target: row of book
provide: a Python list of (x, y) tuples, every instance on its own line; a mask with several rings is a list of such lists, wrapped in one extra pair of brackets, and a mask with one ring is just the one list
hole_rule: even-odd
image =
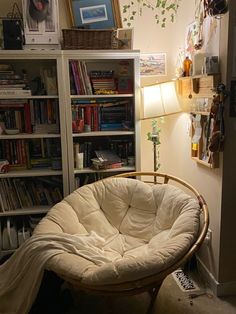
[(4, 64), (0, 64), (0, 96), (30, 96), (31, 92), (28, 85), (28, 82), (24, 74), (22, 72), (22, 75), (16, 74), (14, 69), (12, 65), (6, 63)]
[(87, 69), (86, 63), (83, 61), (74, 60), (70, 60), (69, 64), (70, 70), (70, 82), (71, 94), (86, 95), (84, 94), (90, 95), (94, 94), (93, 93), (91, 84)]
[(31, 120), (30, 115), (30, 107), (29, 103), (15, 102), (13, 101), (9, 103), (8, 101), (1, 100), (0, 103), (0, 121), (4, 123), (6, 129), (12, 129), (14, 128), (19, 130), (19, 132), (23, 132), (30, 133), (32, 132)]
[(133, 92), (132, 80), (131, 80), (129, 72), (125, 74), (118, 70), (117, 75), (114, 70), (92, 70), (88, 72), (86, 63), (83, 61), (74, 60), (70, 60), (69, 64), (70, 72), (70, 84), (71, 94), (83, 95), (102, 94), (106, 94), (129, 93)]
[(2, 212), (24, 208), (27, 208), (35, 206), (41, 206), (52, 205), (60, 201), (61, 201), (63, 193), (62, 192), (62, 183), (60, 178), (55, 177), (51, 177), (50, 179), (43, 177), (37, 177), (33, 179), (31, 178), (8, 178), (0, 179), (0, 211)]
[(132, 130), (134, 117), (133, 107), (129, 100), (117, 100), (111, 99), (113, 100), (77, 100), (73, 101), (71, 106), (72, 112), (72, 131), (75, 133), (79, 132), (98, 131), (125, 130)]
[(61, 157), (61, 146), (58, 138), (47, 138), (45, 139), (23, 139), (5, 140), (0, 142), (0, 159), (8, 161), (10, 165), (10, 169), (20, 169), (43, 168), (52, 168), (54, 159)]
[(49, 99), (43, 100), (31, 100), (27, 102), (18, 100), (0, 100), (0, 121), (4, 122), (5, 128), (10, 129), (18, 129), (20, 133), (42, 133), (58, 133), (60, 128), (59, 117), (59, 108), (57, 100)]

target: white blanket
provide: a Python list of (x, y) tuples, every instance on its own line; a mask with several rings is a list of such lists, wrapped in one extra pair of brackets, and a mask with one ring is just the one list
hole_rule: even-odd
[(53, 256), (66, 252), (79, 255), (99, 265), (109, 262), (109, 259), (105, 256), (103, 248), (105, 240), (92, 231), (90, 235), (85, 235), (53, 234), (35, 235), (33, 236), (24, 243), (4, 264), (0, 266), (0, 314), (24, 314), (28, 313), (37, 295), (41, 282), (46, 262)]

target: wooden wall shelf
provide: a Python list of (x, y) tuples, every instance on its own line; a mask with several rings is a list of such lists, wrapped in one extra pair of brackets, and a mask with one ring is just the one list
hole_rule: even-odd
[(178, 91), (181, 96), (190, 98), (195, 97), (193, 98), (208, 97), (212, 97), (215, 93), (214, 91), (216, 87), (220, 82), (220, 74), (214, 74), (210, 75), (199, 75), (179, 78), (178, 83)]

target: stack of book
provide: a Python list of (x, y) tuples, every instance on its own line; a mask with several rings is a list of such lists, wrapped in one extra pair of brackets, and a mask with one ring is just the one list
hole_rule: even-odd
[(97, 150), (99, 151), (95, 151), (97, 158), (92, 158), (92, 167), (96, 169), (97, 170), (112, 169), (117, 168), (121, 168), (123, 164), (120, 157), (115, 153), (109, 150)]
[(114, 76), (114, 71), (95, 71), (95, 70), (90, 72), (90, 78), (92, 86), (93, 92), (94, 94), (98, 94), (101, 92), (105, 94), (111, 92), (115, 92), (116, 90), (116, 84)]
[(7, 64), (0, 64), (0, 96), (30, 96), (31, 92), (28, 87), (26, 79), (21, 75), (16, 74), (11, 65)]

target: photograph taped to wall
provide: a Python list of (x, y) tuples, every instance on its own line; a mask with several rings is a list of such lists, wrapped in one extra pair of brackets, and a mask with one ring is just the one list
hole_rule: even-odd
[(68, 0), (72, 24), (74, 26), (83, 28), (98, 29), (109, 29), (113, 28), (122, 27), (121, 17), (120, 13), (119, 0)]
[[(34, 5), (33, 0), (22, 0), (23, 2), (24, 33), (25, 31), (26, 44), (58, 44), (59, 42), (58, 19), (58, 4), (57, 0), (48, 0), (47, 5), (41, 11), (36, 9), (33, 5)], [(42, 3), (43, 6), (43, 0)]]
[(167, 75), (166, 70), (166, 53), (157, 53), (151, 54), (145, 53), (140, 55), (140, 74), (143, 76), (163, 76)]

